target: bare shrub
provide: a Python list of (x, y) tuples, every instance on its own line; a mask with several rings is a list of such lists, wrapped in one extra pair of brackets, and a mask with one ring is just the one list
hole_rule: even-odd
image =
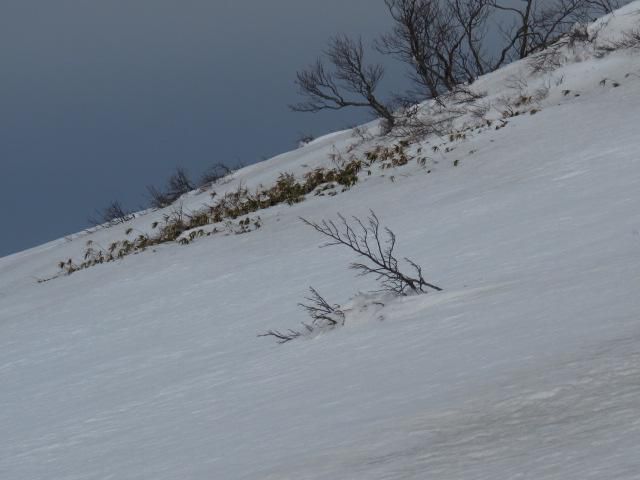
[(220, 162), (215, 164), (206, 170), (201, 176), (198, 182), (200, 188), (205, 188), (217, 183), (224, 178), (233, 173), (233, 169), (225, 164)]
[(563, 56), (559, 47), (560, 46), (554, 47), (553, 46), (530, 57), (528, 64), (530, 69), (533, 74), (543, 74), (552, 72), (562, 66), (563, 60)]
[[(323, 220), (320, 224), (301, 218), (302, 221), (330, 239), (323, 247), (335, 245), (343, 245), (365, 258), (367, 263), (354, 262), (350, 264), (350, 268), (356, 270), (359, 276), (374, 275), (382, 287), (382, 291), (401, 296), (425, 293), (429, 290), (442, 291), (440, 287), (425, 281), (422, 274), (422, 268), (413, 261), (405, 257), (405, 262), (416, 272), (411, 276), (399, 270), (399, 262), (393, 253), (396, 242), (396, 236), (388, 227), (381, 228), (378, 216), (372, 210), (365, 222), (354, 216), (351, 223), (343, 216), (338, 214), (339, 222)], [(306, 297), (307, 302), (299, 304), (307, 313), (311, 319), (310, 323), (302, 323), (303, 330), (289, 329), (285, 331), (270, 330), (258, 337), (273, 337), (281, 344), (315, 332), (328, 330), (344, 325), (346, 317), (340, 305), (330, 305), (314, 288), (310, 287), (311, 296)]]
[(344, 325), (345, 315), (338, 305), (330, 305), (313, 287), (309, 287), (311, 295), (305, 298), (309, 303), (299, 303), (299, 306), (303, 308), (312, 320), (312, 326), (322, 328), (327, 327), (332, 327), (338, 325)]
[(182, 195), (195, 189), (196, 187), (189, 177), (186, 170), (181, 167), (177, 167), (174, 172), (170, 177), (168, 181), (167, 195), (174, 201)]
[(603, 44), (597, 46), (596, 53), (599, 58), (619, 50), (640, 50), (640, 30), (633, 30), (631, 31), (623, 32), (621, 39)]
[(301, 218), (303, 222), (331, 239), (322, 247), (337, 245), (346, 246), (357, 254), (365, 258), (368, 263), (353, 262), (349, 268), (356, 270), (359, 276), (374, 275), (384, 291), (390, 292), (398, 295), (407, 295), (407, 293), (427, 293), (428, 289), (442, 291), (440, 287), (427, 282), (423, 277), (421, 267), (408, 258), (403, 259), (414, 270), (413, 277), (400, 270), (399, 261), (394, 255), (394, 250), (396, 243), (396, 235), (387, 227), (381, 228), (379, 220), (374, 212), (370, 210), (370, 214), (364, 222), (357, 217), (352, 217), (351, 223), (342, 215), (338, 214), (339, 222), (323, 220), (317, 223)]
[(477, 120), (483, 120), (491, 108), (491, 104), (488, 102), (479, 102), (478, 104), (474, 105), (469, 108), (469, 112), (472, 117)]
[(619, 49), (633, 49), (635, 50), (640, 49), (640, 30), (634, 30), (636, 31), (624, 32), (623, 34), (623, 38), (613, 44)]
[(95, 215), (88, 219), (89, 223), (95, 226), (104, 225), (114, 225), (124, 223), (134, 218), (136, 216), (124, 208), (119, 201), (113, 201), (108, 206), (101, 210), (96, 210)]
[(300, 133), (296, 141), (296, 147), (301, 148), (305, 146), (315, 140), (315, 136), (313, 134), (307, 133)]
[(546, 78), (541, 86), (540, 86), (534, 90), (533, 98), (536, 102), (540, 102), (547, 98), (551, 90), (553, 84), (557, 83), (558, 81), (562, 82), (561, 77), (559, 78)]
[(356, 146), (370, 141), (374, 139), (374, 137), (366, 127), (356, 126), (352, 128), (352, 137), (358, 139)]
[(148, 186), (147, 189), (150, 200), (151, 206), (155, 208), (163, 208), (168, 206), (175, 202), (178, 198), (184, 194), (194, 190), (196, 186), (189, 177), (186, 170), (181, 167), (177, 167), (172, 175), (168, 179), (166, 188), (163, 191), (153, 186)]
[(154, 186), (149, 185), (151, 186), (147, 186), (147, 191), (149, 198), (150, 203), (152, 207), (158, 209), (163, 208), (171, 204), (171, 199), (170, 201), (169, 196)]
[(440, 95), (430, 104), (412, 104), (409, 100), (396, 115), (397, 119), (395, 128), (391, 135), (399, 138), (403, 138), (410, 142), (418, 141), (430, 135), (445, 136), (451, 129), (454, 121), (461, 116), (471, 112), (478, 112), (484, 109), (482, 116), (490, 109), (482, 100), (487, 94), (483, 92), (476, 92), (465, 85), (459, 85), (451, 91)]
[(398, 114), (395, 129), (390, 134), (397, 138), (405, 139), (410, 142), (417, 142), (431, 135), (443, 136), (450, 129), (454, 119), (459, 115), (453, 114), (442, 116), (437, 114), (431, 109), (424, 110), (422, 106), (417, 104), (402, 108)]
[[(599, 33), (607, 25), (604, 23), (597, 29), (590, 29), (588, 23), (581, 23), (579, 22), (574, 24), (558, 37), (556, 37), (554, 42), (538, 48), (536, 52), (530, 55), (528, 62), (531, 72), (535, 74), (540, 74), (549, 73), (560, 67), (566, 60), (566, 51), (575, 51), (577, 47), (588, 43), (596, 45)], [(608, 46), (596, 46), (595, 51), (596, 56), (601, 56), (608, 51)], [(579, 18), (585, 19), (583, 14)]]
[(70, 275), (79, 269), (79, 267), (74, 263), (72, 259), (69, 258), (69, 259), (65, 261), (61, 261), (57, 264), (63, 274)]
[[(278, 343), (281, 344), (286, 343), (303, 335), (302, 332), (291, 329), (286, 330), (288, 331), (273, 330), (269, 330), (265, 333), (257, 335), (260, 337), (272, 337), (276, 338)], [(312, 332), (307, 328), (308, 333)]]
[(299, 306), (303, 308), (311, 319), (310, 323), (302, 323), (304, 331), (289, 329), (285, 331), (271, 330), (257, 336), (261, 337), (273, 337), (277, 339), (278, 343), (282, 344), (304, 335), (313, 333), (317, 331), (322, 331), (334, 328), (345, 324), (345, 314), (339, 305), (331, 305), (312, 287), (310, 287), (311, 296), (305, 297), (306, 303), (299, 303)]

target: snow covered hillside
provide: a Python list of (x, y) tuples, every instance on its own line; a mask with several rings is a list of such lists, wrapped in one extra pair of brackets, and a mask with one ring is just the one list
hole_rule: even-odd
[[(635, 2), (590, 27), (591, 41), (561, 49), (554, 68), (532, 74), (530, 62), (519, 62), (476, 81), (472, 90), (483, 94), (474, 110), (455, 119), (449, 136), (432, 136), (407, 147), (408, 164), (390, 168), (374, 165), (348, 190), (256, 211), (261, 227), (239, 235), (222, 222), (219, 233), (192, 239), (187, 246), (172, 241), (64, 276), (59, 261), (81, 262), (88, 243), (101, 249), (132, 234), (147, 234), (173, 209), (145, 212), (127, 224), (81, 233), (0, 260), (0, 480), (203, 479), (640, 479), (640, 67), (640, 49), (604, 49), (640, 25), (640, 2)], [(376, 305), (356, 294), (378, 289), (373, 278), (355, 276), (347, 267), (355, 255), (340, 247), (318, 248), (326, 239), (299, 220), (335, 219), (338, 213), (365, 218), (371, 208), (398, 235), (397, 254), (423, 265), (425, 278), (443, 288), (442, 292), (393, 298)], [(398, 140), (378, 137), (361, 141), (349, 130), (321, 138), (304, 147), (236, 172), (228, 182), (213, 186), (217, 199), (243, 185), (250, 189), (271, 185), (283, 171), (297, 175), (382, 146), (395, 146)], [(306, 316), (299, 306), (311, 285), (347, 311), (345, 326), (282, 344), (257, 336), (270, 329), (298, 328)], [(211, 190), (187, 194), (179, 203), (190, 213), (212, 202)]]

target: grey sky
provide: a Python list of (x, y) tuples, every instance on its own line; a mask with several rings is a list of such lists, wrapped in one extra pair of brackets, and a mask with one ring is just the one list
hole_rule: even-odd
[[(294, 114), (285, 107), (296, 100), (293, 78), (296, 70), (314, 60), (329, 36), (344, 31), (371, 39), (389, 26), (383, 0), (51, 0), (2, 0), (0, 7), (0, 209), (4, 226), (0, 240), (0, 256), (79, 230), (93, 210), (116, 198), (132, 209), (145, 203), (145, 185), (161, 185), (175, 165), (185, 166), (194, 176), (218, 161), (251, 163), (293, 147), (299, 132), (321, 134), (368, 118), (364, 112), (342, 112), (338, 114)], [(400, 67), (393, 67), (387, 86), (396, 87), (404, 82)]]

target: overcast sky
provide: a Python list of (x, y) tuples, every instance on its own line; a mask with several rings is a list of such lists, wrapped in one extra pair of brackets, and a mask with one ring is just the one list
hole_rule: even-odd
[[(293, 82), (295, 71), (313, 61), (331, 35), (344, 32), (370, 39), (390, 26), (383, 0), (112, 0), (0, 0), (0, 213), (4, 222), (0, 239), (0, 257), (85, 228), (90, 213), (116, 199), (133, 210), (146, 203), (145, 185), (161, 185), (175, 165), (186, 167), (194, 176), (216, 162), (248, 164), (292, 148), (299, 133), (311, 132), (316, 135), (368, 119), (366, 112), (342, 112), (335, 114), (297, 114), (288, 111), (287, 104), (297, 101)], [(394, 88), (404, 83), (401, 67), (391, 67), (387, 87)]]

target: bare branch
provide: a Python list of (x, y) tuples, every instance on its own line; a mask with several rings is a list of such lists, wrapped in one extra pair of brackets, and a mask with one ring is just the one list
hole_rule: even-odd
[[(323, 58), (318, 59), (315, 64), (305, 70), (297, 72), (296, 84), (300, 94), (307, 100), (290, 106), (292, 110), (300, 112), (317, 112), (323, 110), (337, 110), (349, 107), (362, 107), (367, 108), (377, 116), (384, 119), (391, 129), (394, 122), (394, 115), (390, 108), (381, 101), (375, 93), (384, 74), (384, 68), (379, 64), (366, 64), (364, 58), (364, 49), (361, 39), (355, 40), (343, 35), (335, 37), (331, 40)], [(332, 69), (327, 70), (326, 61)]]
[(302, 333), (297, 331), (291, 330), (286, 331), (288, 332), (281, 332), (277, 330), (270, 330), (263, 334), (259, 334), (258, 337), (272, 337), (276, 338), (278, 343), (281, 344), (288, 342), (296, 338), (301, 337)]
[(312, 287), (310, 287), (311, 296), (304, 298), (311, 304), (298, 303), (308, 314), (312, 319), (312, 325), (315, 327), (335, 326), (339, 324), (344, 326), (345, 315), (338, 305), (331, 305)]
[(379, 220), (375, 212), (371, 211), (365, 222), (354, 216), (350, 222), (342, 215), (338, 214), (339, 222), (323, 220), (317, 223), (301, 218), (303, 222), (330, 239), (324, 246), (343, 245), (367, 259), (368, 263), (362, 263), (354, 262), (349, 266), (361, 276), (374, 275), (385, 291), (392, 292), (399, 295), (405, 295), (409, 293), (427, 293), (428, 289), (440, 291), (440, 287), (425, 281), (422, 274), (422, 269), (416, 263), (408, 259), (404, 259), (415, 271), (414, 276), (410, 276), (400, 271), (399, 263), (394, 254), (397, 239), (395, 233), (388, 228), (381, 228)]
[[(345, 319), (345, 315), (338, 305), (330, 305), (313, 287), (309, 287), (311, 296), (305, 297), (309, 304), (300, 303), (299, 305), (305, 310), (312, 320), (311, 324), (301, 323), (307, 334), (332, 328), (344, 325)], [(274, 337), (281, 344), (300, 337), (304, 335), (303, 331), (289, 329), (285, 332), (274, 330), (270, 330), (263, 334), (258, 335), (258, 337)]]

